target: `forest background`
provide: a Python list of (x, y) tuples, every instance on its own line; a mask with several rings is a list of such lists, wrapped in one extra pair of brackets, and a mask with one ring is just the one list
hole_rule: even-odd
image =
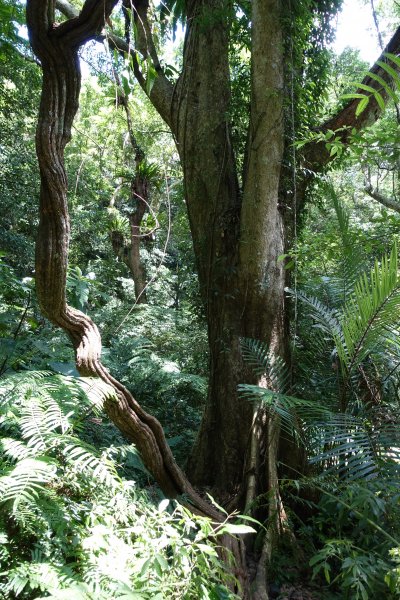
[[(44, 53), (38, 61), (24, 35), (25, 4), (0, 0), (0, 190), (1, 198), (0, 339), (1, 435), (0, 458), (0, 594), (5, 598), (269, 598), (394, 598), (400, 597), (398, 476), (399, 378), (397, 239), (399, 235), (399, 111), (398, 4), (389, 2), (369, 4), (382, 52), (392, 43), (375, 72), (350, 48), (337, 57), (328, 47), (339, 2), (301, 2), (285, 11), (278, 2), (267, 3), (274, 20), (252, 14), (249, 2), (177, 2), (153, 7), (139, 1), (114, 10), (103, 35), (98, 27), (81, 54), (86, 73), (64, 158), (69, 188), (66, 197), (71, 224), (67, 271), (51, 283), (76, 314), (91, 318), (102, 334), (102, 361), (115, 379), (94, 379), (102, 373), (81, 360), (76, 338), (53, 325), (63, 323), (51, 305), (48, 252), (57, 244), (39, 228), (39, 250), (34, 250), (39, 224), (38, 199), (47, 178), (38, 171), (35, 147)], [(269, 57), (263, 78), (273, 79), (268, 67), (285, 59), (268, 111), (270, 118), (253, 154), (265, 157), (274, 145), (282, 179), (264, 176), (277, 167), (260, 159), (252, 175), (248, 125), (266, 86), (253, 75), (266, 66), (257, 55)], [(42, 37), (36, 3), (31, 1), (30, 34), (36, 54)], [(261, 32), (266, 23), (281, 35), (267, 48), (260, 32), (261, 53), (256, 53), (258, 19)], [(57, 20), (75, 19), (81, 4), (57, 2)], [(163, 103), (162, 85), (181, 99), (176, 114)], [(126, 425), (122, 396), (139, 419), (139, 425)], [(187, 25), (187, 41), (170, 42), (183, 23)], [(352, 105), (352, 125), (334, 120)], [(147, 426), (157, 442), (146, 455), (147, 433)], [(239, 236), (237, 214), (239, 203), (244, 224)], [(52, 160), (52, 177), (57, 180), (59, 162)], [(259, 186), (267, 193), (251, 205)], [(271, 265), (269, 273), (258, 271), (257, 263)], [(186, 469), (194, 489), (180, 469)]]

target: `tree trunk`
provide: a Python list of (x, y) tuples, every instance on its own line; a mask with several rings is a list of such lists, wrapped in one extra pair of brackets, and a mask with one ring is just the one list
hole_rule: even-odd
[(283, 224), (278, 208), (279, 177), (283, 151), (282, 103), (283, 99), (283, 54), (280, 24), (280, 4), (278, 0), (262, 0), (253, 2), (252, 94), (250, 138), (244, 190), (241, 197), (236, 173), (228, 119), (230, 88), (228, 60), (228, 16), (207, 20), (211, 11), (220, 16), (226, 3), (222, 0), (206, 0), (200, 9), (197, 2), (188, 17), (188, 28), (185, 41), (183, 75), (177, 87), (176, 113), (173, 117), (184, 172), (186, 196), (201, 289), (206, 304), (210, 350), (210, 374), (209, 391), (202, 424), (188, 469), (194, 482), (217, 489), (222, 496), (237, 492), (246, 468), (246, 455), (250, 453), (253, 411), (250, 404), (238, 397), (237, 387), (239, 383), (254, 380), (242, 361), (239, 342), (240, 335), (265, 340), (277, 353), (282, 351), (284, 272), (277, 259), (283, 252)]
[(136, 302), (138, 304), (147, 304), (146, 283), (146, 279), (145, 270), (140, 255), (140, 224), (138, 212), (137, 210), (133, 215), (130, 216), (131, 238), (131, 245), (128, 252), (128, 262), (134, 283)]
[(140, 407), (128, 390), (112, 377), (100, 362), (101, 340), (96, 326), (87, 315), (68, 306), (65, 297), (69, 236), (69, 220), (67, 204), (67, 182), (64, 165), (64, 149), (70, 138), (71, 126), (77, 110), (80, 87), (80, 74), (78, 54), (79, 47), (98, 33), (104, 25), (104, 19), (109, 15), (117, 0), (87, 0), (79, 16), (59, 25), (54, 23), (54, 1), (27, 0), (27, 20), (31, 44), (42, 65), (43, 77), (42, 92), (36, 137), (36, 143), (41, 179), (40, 202), (40, 219), (36, 249), (36, 286), (39, 304), (44, 315), (67, 332), (75, 349), (77, 368), (81, 375), (99, 377), (113, 388), (116, 393), (104, 403), (107, 414), (127, 438), (136, 444), (147, 467), (152, 473), (167, 496), (174, 497), (185, 493), (195, 508), (219, 520), (219, 513), (197, 494), (175, 462), (159, 422)]
[(140, 255), (140, 251), (141, 241), (143, 238), (140, 227), (145, 213), (148, 207), (148, 201), (147, 182), (138, 172), (135, 178), (132, 182), (131, 201), (136, 207), (134, 212), (130, 214), (129, 218), (131, 238), (131, 243), (128, 250), (127, 263), (131, 272), (134, 283), (136, 302), (138, 304), (143, 304), (147, 303), (147, 298), (146, 289), (147, 285), (146, 278), (146, 271)]
[[(224, 0), (207, 0), (203, 3), (191, 2), (188, 15), (188, 27), (185, 40), (183, 73), (177, 86), (175, 103), (172, 118), (184, 174), (185, 192), (202, 297), (206, 307), (210, 356), (210, 375), (208, 396), (202, 424), (188, 468), (192, 479), (196, 484), (210, 486), (226, 494), (236, 490), (241, 480), (242, 469), (251, 420), (251, 408), (237, 398), (237, 385), (241, 380), (240, 374), (242, 369), (238, 337), (240, 333), (240, 295), (238, 281), (238, 244), (241, 201), (230, 135), (229, 117), (230, 87), (228, 57), (229, 32)], [(211, 13), (219, 16), (210, 19)]]

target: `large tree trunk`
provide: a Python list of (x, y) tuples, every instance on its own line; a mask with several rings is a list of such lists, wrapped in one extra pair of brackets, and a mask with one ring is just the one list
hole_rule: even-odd
[[(224, 0), (207, 0), (203, 3), (191, 2), (188, 15), (188, 27), (185, 40), (183, 74), (177, 87), (173, 122), (184, 173), (185, 192), (202, 296), (206, 307), (210, 356), (210, 376), (208, 397), (200, 432), (187, 470), (196, 484), (210, 486), (226, 493), (234, 491), (241, 481), (244, 457), (251, 420), (251, 408), (238, 399), (237, 386), (241, 379), (242, 368), (239, 345), (241, 303), (238, 279), (240, 213), (241, 201), (230, 135), (229, 116), (230, 89), (228, 57), (229, 32)], [(211, 11), (220, 16), (210, 19)]]
[(284, 274), (276, 258), (283, 253), (283, 224), (278, 208), (278, 196), (283, 146), (282, 108), (283, 78), (283, 54), (280, 21), (280, 2), (276, 0), (253, 1), (252, 96), (249, 149), (243, 198), (239, 190), (232, 147), (228, 117), (230, 90), (228, 59), (229, 34), (226, 16), (207, 20), (210, 11), (223, 15), (224, 0), (208, 0), (200, 6), (195, 2), (187, 18), (189, 24), (185, 42), (183, 75), (177, 88), (176, 113), (173, 117), (184, 172), (186, 196), (201, 289), (206, 306), (210, 349), (210, 374), (209, 391), (202, 424), (188, 469), (194, 482), (212, 487), (224, 495), (236, 492), (242, 481), (251, 444), (252, 407), (238, 396), (237, 387), (240, 382), (254, 381), (242, 361), (239, 342), (240, 335), (261, 339), (278, 352), (282, 350)]

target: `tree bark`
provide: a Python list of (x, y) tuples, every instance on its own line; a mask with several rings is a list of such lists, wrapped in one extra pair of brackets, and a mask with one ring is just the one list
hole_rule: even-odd
[(279, 0), (253, 1), (252, 58), (252, 96), (248, 160), (243, 195), (239, 192), (227, 115), (230, 97), (227, 24), (222, 22), (207, 27), (201, 26), (207, 10), (221, 11), (225, 3), (210, 0), (203, 4), (203, 12), (188, 13), (189, 26), (185, 42), (183, 76), (177, 89), (178, 105), (175, 121), (186, 186), (186, 195), (201, 288), (207, 309), (210, 350), (210, 373), (209, 392), (202, 424), (189, 466), (189, 472), (196, 483), (213, 487), (230, 494), (237, 492), (242, 481), (251, 444), (252, 407), (238, 396), (237, 384), (254, 379), (242, 362), (239, 344), (240, 335), (266, 341), (277, 352), (282, 352), (284, 271), (276, 259), (283, 253), (283, 224), (278, 208), (278, 196), (283, 147), (283, 55)]
[(135, 192), (134, 199), (137, 206), (135, 211), (131, 214), (129, 219), (131, 232), (131, 244), (128, 253), (128, 263), (132, 276), (134, 282), (136, 302), (138, 304), (146, 304), (147, 300), (146, 287), (147, 287), (146, 278), (146, 272), (140, 254), (140, 242), (142, 238), (140, 226), (147, 208), (143, 195), (139, 198), (136, 196), (137, 192)]
[(42, 65), (43, 80), (36, 138), (36, 145), (41, 179), (40, 202), (40, 219), (36, 249), (36, 286), (39, 304), (44, 315), (67, 332), (75, 349), (77, 367), (81, 375), (99, 377), (115, 389), (115, 397), (106, 401), (105, 406), (106, 412), (126, 437), (137, 445), (145, 464), (166, 494), (172, 498), (185, 493), (194, 507), (219, 520), (219, 513), (196, 493), (174, 460), (159, 422), (143, 410), (127, 389), (112, 377), (100, 362), (101, 340), (96, 326), (88, 316), (68, 306), (65, 297), (69, 236), (69, 220), (67, 204), (67, 182), (64, 164), (64, 148), (70, 139), (72, 123), (77, 110), (80, 87), (80, 72), (78, 54), (79, 46), (99, 34), (117, 0), (86, 0), (80, 15), (58, 26), (54, 20), (54, 1), (27, 0), (27, 23), (32, 46)]
[(219, 490), (223, 496), (234, 492), (239, 487), (251, 420), (251, 407), (244, 404), (237, 396), (237, 386), (241, 379), (242, 368), (239, 344), (240, 324), (240, 293), (238, 281), (238, 243), (241, 200), (230, 134), (229, 116), (230, 88), (228, 54), (229, 32), (224, 0), (206, 0), (202, 3), (188, 2), (188, 26), (185, 38), (183, 72), (176, 88), (172, 117), (173, 126), (184, 174), (185, 192), (202, 297), (206, 307), (210, 356), (210, 372), (209, 389), (203, 421), (188, 468), (192, 479), (196, 484), (209, 486)]

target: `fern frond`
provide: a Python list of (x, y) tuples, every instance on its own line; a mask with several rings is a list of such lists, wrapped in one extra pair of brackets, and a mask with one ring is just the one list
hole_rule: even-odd
[(120, 479), (115, 468), (115, 464), (104, 454), (99, 458), (96, 454), (96, 450), (88, 444), (71, 437), (69, 438), (64, 438), (63, 453), (65, 459), (75, 470), (85, 474), (85, 472), (89, 473), (96, 479), (112, 488), (119, 483)]
[(116, 400), (116, 392), (114, 388), (98, 378), (86, 377), (82, 377), (78, 380), (81, 388), (90, 402), (93, 408), (98, 411), (102, 411), (105, 401)]
[(336, 328), (333, 332), (335, 343), (345, 376), (349, 373), (363, 361), (367, 355), (373, 351), (378, 343), (384, 336), (385, 328), (391, 328), (397, 324), (400, 305), (400, 288), (397, 271), (397, 246), (394, 245), (389, 258), (384, 257), (380, 266), (377, 260), (369, 278), (365, 274), (361, 277), (356, 285), (353, 296), (346, 305), (340, 319), (340, 329)]
[(38, 452), (27, 446), (24, 442), (10, 438), (5, 438), (5, 437), (0, 440), (0, 448), (6, 457), (14, 461), (22, 460), (29, 457), (33, 459)]
[(12, 467), (7, 470), (6, 474), (0, 477), (0, 502), (12, 501), (13, 505), (12, 512), (16, 512), (19, 502), (24, 501), (30, 503), (34, 502), (38, 495), (38, 491), (43, 491), (48, 483), (54, 479), (55, 475), (55, 466), (53, 462), (47, 458), (27, 458), (18, 462), (16, 466)]
[(240, 344), (243, 358), (257, 376), (265, 375), (269, 370), (271, 365), (269, 349), (268, 345), (263, 342), (262, 341), (250, 338), (240, 338)]

